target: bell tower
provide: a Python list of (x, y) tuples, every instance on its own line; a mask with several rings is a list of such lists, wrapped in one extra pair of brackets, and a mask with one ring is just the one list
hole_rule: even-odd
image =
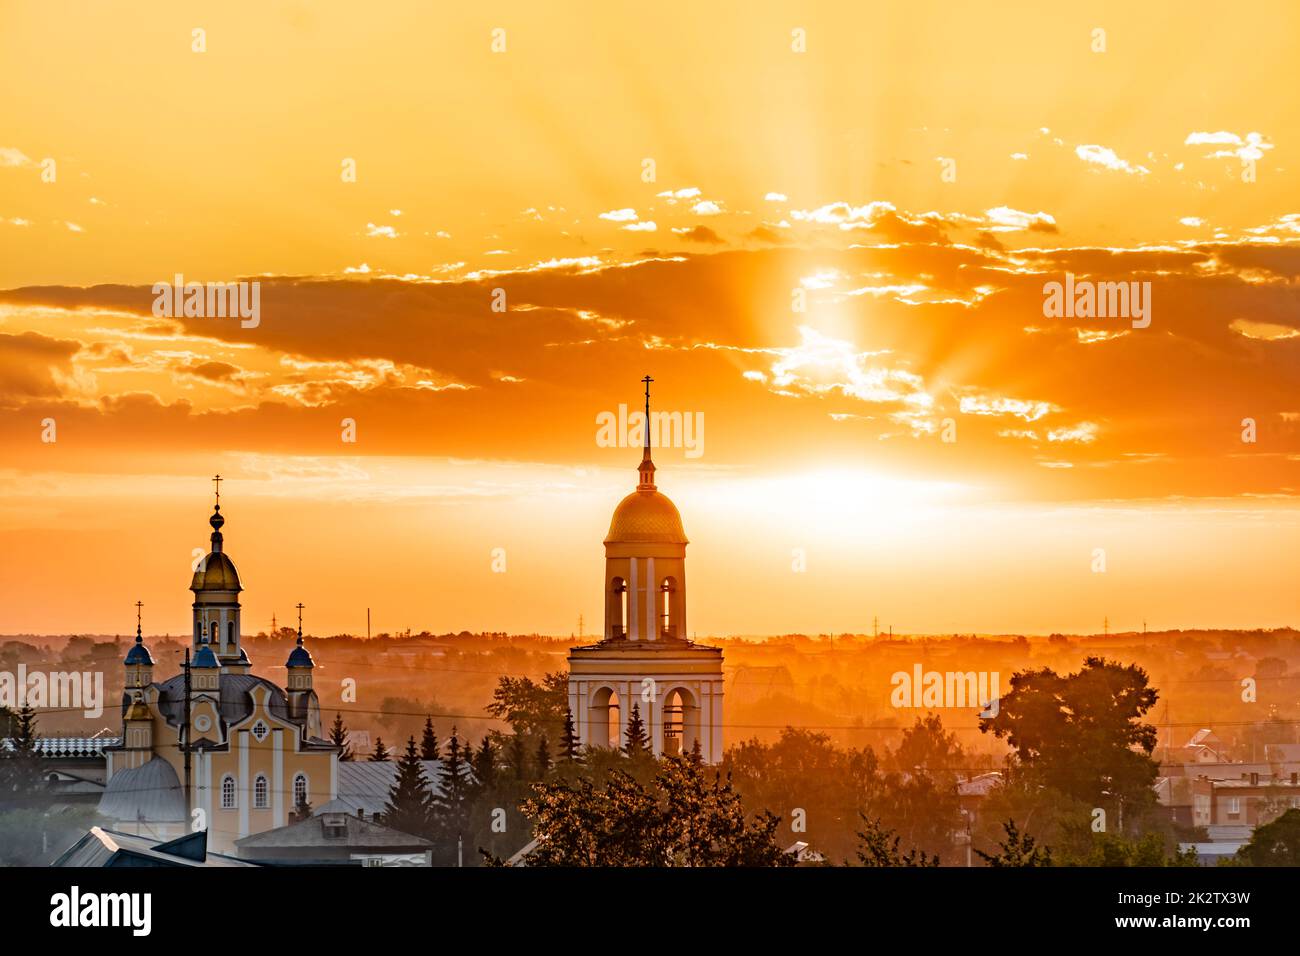
[(705, 762), (720, 763), (723, 753), (723, 709), (722, 649), (689, 641), (686, 625), (686, 583), (685, 550), (688, 543), (677, 506), (656, 487), (656, 468), (651, 457), (649, 385), (654, 381), (648, 374), (642, 380), (645, 386), (645, 433), (636, 489), (617, 505), (604, 541), (606, 562), (604, 578), (605, 626), (602, 641), (570, 650), (569, 706), (581, 745), (593, 747), (620, 747), (625, 744), (624, 731), (634, 704), (647, 728), (655, 755), (690, 753), (697, 745)]
[(215, 490), (214, 511), (209, 520), (212, 531), (210, 536), (211, 550), (197, 565), (190, 588), (194, 593), (192, 639), (192, 653), (196, 655), (204, 645), (215, 655), (223, 671), (229, 666), (240, 667), (242, 655), (239, 594), (243, 589), (234, 563), (224, 551), (223, 527), (225, 523), (220, 506), (220, 484), (223, 479), (218, 473), (213, 479)]

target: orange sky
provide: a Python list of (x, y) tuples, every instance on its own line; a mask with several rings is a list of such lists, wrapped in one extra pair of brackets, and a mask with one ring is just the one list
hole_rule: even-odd
[[(303, 600), (311, 632), (360, 631), (369, 605), (377, 627), (562, 632), (599, 626), (601, 540), (612, 508), (635, 481), (636, 450), (598, 444), (596, 416), (639, 403), (641, 375), (654, 374), (656, 407), (703, 418), (701, 445), (656, 452), (661, 488), (679, 503), (690, 539), (690, 627), (701, 634), (870, 630), (872, 615), (904, 632), (1115, 629), (1296, 624), (1300, 462), (1300, 214), (1294, 162), (1300, 15), (1286, 2), (1239, 9), (1179, 4), (768, 4), (563, 5), (499, 4), (480, 14), (423, 3), (150, 3), (106, 5), (8, 3), (0, 33), (0, 435), (0, 632), (128, 632), (138, 597), (151, 630), (185, 630), (191, 549), (205, 545), (212, 472), (225, 474), (226, 543), (245, 577), (247, 621), (256, 628)], [(1151, 320), (1044, 317), (1044, 286), (1069, 274), (1089, 282), (1151, 282)], [(153, 283), (258, 279), (260, 320), (153, 316)]]

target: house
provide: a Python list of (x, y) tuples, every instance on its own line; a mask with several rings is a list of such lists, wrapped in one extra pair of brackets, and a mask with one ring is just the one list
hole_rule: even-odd
[(236, 841), (237, 853), (240, 859), (271, 865), (340, 865), (392, 867), (432, 866), (432, 842), (347, 812), (335, 800), (307, 819), (287, 826), (251, 835)]
[(156, 837), (130, 834), (93, 826), (86, 834), (52, 863), (52, 867), (241, 867), (258, 865), (207, 851), (207, 831), (191, 833), (170, 841), (159, 841)]

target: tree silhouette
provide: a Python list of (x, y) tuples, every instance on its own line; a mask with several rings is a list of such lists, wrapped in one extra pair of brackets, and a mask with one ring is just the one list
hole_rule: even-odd
[(440, 748), (431, 717), (426, 717), (420, 747), (420, 759), (425, 760), (440, 760)]
[(628, 756), (633, 758), (647, 754), (650, 749), (650, 744), (644, 723), (640, 715), (638, 705), (633, 702), (625, 733), (626, 743), (623, 749)]
[(383, 822), (394, 829), (419, 836), (428, 836), (431, 830), (433, 806), (433, 798), (416, 745), (414, 736), (410, 736), (404, 754), (398, 759), (396, 777), (382, 815)]
[(348, 732), (340, 713), (337, 713), (329, 731), (329, 740), (340, 749), (339, 761), (353, 761), (356, 757), (348, 743)]
[(991, 867), (1046, 867), (1052, 865), (1050, 848), (1036, 847), (1034, 837), (1019, 832), (1014, 821), (1009, 819), (1003, 825), (1006, 836), (1005, 840), (999, 842), (1000, 852), (995, 854), (988, 854), (978, 850), (973, 851)]

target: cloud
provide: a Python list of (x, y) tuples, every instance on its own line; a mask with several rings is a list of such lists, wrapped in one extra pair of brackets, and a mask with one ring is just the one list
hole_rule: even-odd
[(598, 218), (615, 222), (628, 222), (637, 220), (638, 215), (635, 209), (629, 208), (624, 208), (600, 213)]
[(769, 192), (764, 197), (765, 201), (783, 203), (788, 201), (788, 198), (785, 194), (777, 192)]
[(34, 162), (19, 150), (13, 147), (0, 147), (0, 168), (5, 167), (13, 168), (34, 166)]
[(693, 205), (691, 210), (693, 214), (705, 216), (721, 214), (722, 210), (720, 204), (712, 200), (701, 200)]
[(1005, 206), (999, 206), (986, 211), (987, 218), (992, 224), (988, 230), (992, 232), (1003, 232), (1028, 230), (1037, 232), (1054, 233), (1058, 232), (1056, 221), (1053, 216), (1045, 212), (1030, 213), (1021, 211)]
[(1244, 161), (1255, 161), (1262, 158), (1264, 151), (1274, 149), (1273, 144), (1266, 142), (1262, 134), (1255, 132), (1248, 132), (1244, 137), (1228, 131), (1216, 132), (1192, 132), (1186, 138), (1183, 145), (1208, 145), (1224, 147), (1208, 153), (1205, 158), (1222, 158), (1235, 157)]
[(621, 227), (625, 231), (638, 231), (653, 232), (657, 230), (657, 224), (653, 221), (643, 221), (629, 224)]
[(1077, 157), (1088, 163), (1098, 165), (1110, 170), (1122, 172), (1132, 175), (1148, 175), (1150, 171), (1145, 167), (1133, 164), (1119, 157), (1112, 148), (1093, 144), (1077, 146), (1075, 150)]
[(723, 244), (724, 240), (713, 230), (706, 226), (697, 225), (693, 227), (675, 227), (672, 231), (684, 240), (708, 244)]
[(367, 223), (366, 230), (367, 237), (375, 237), (393, 239), (398, 238), (399, 235), (394, 226), (385, 225), (381, 226), (373, 223)]

